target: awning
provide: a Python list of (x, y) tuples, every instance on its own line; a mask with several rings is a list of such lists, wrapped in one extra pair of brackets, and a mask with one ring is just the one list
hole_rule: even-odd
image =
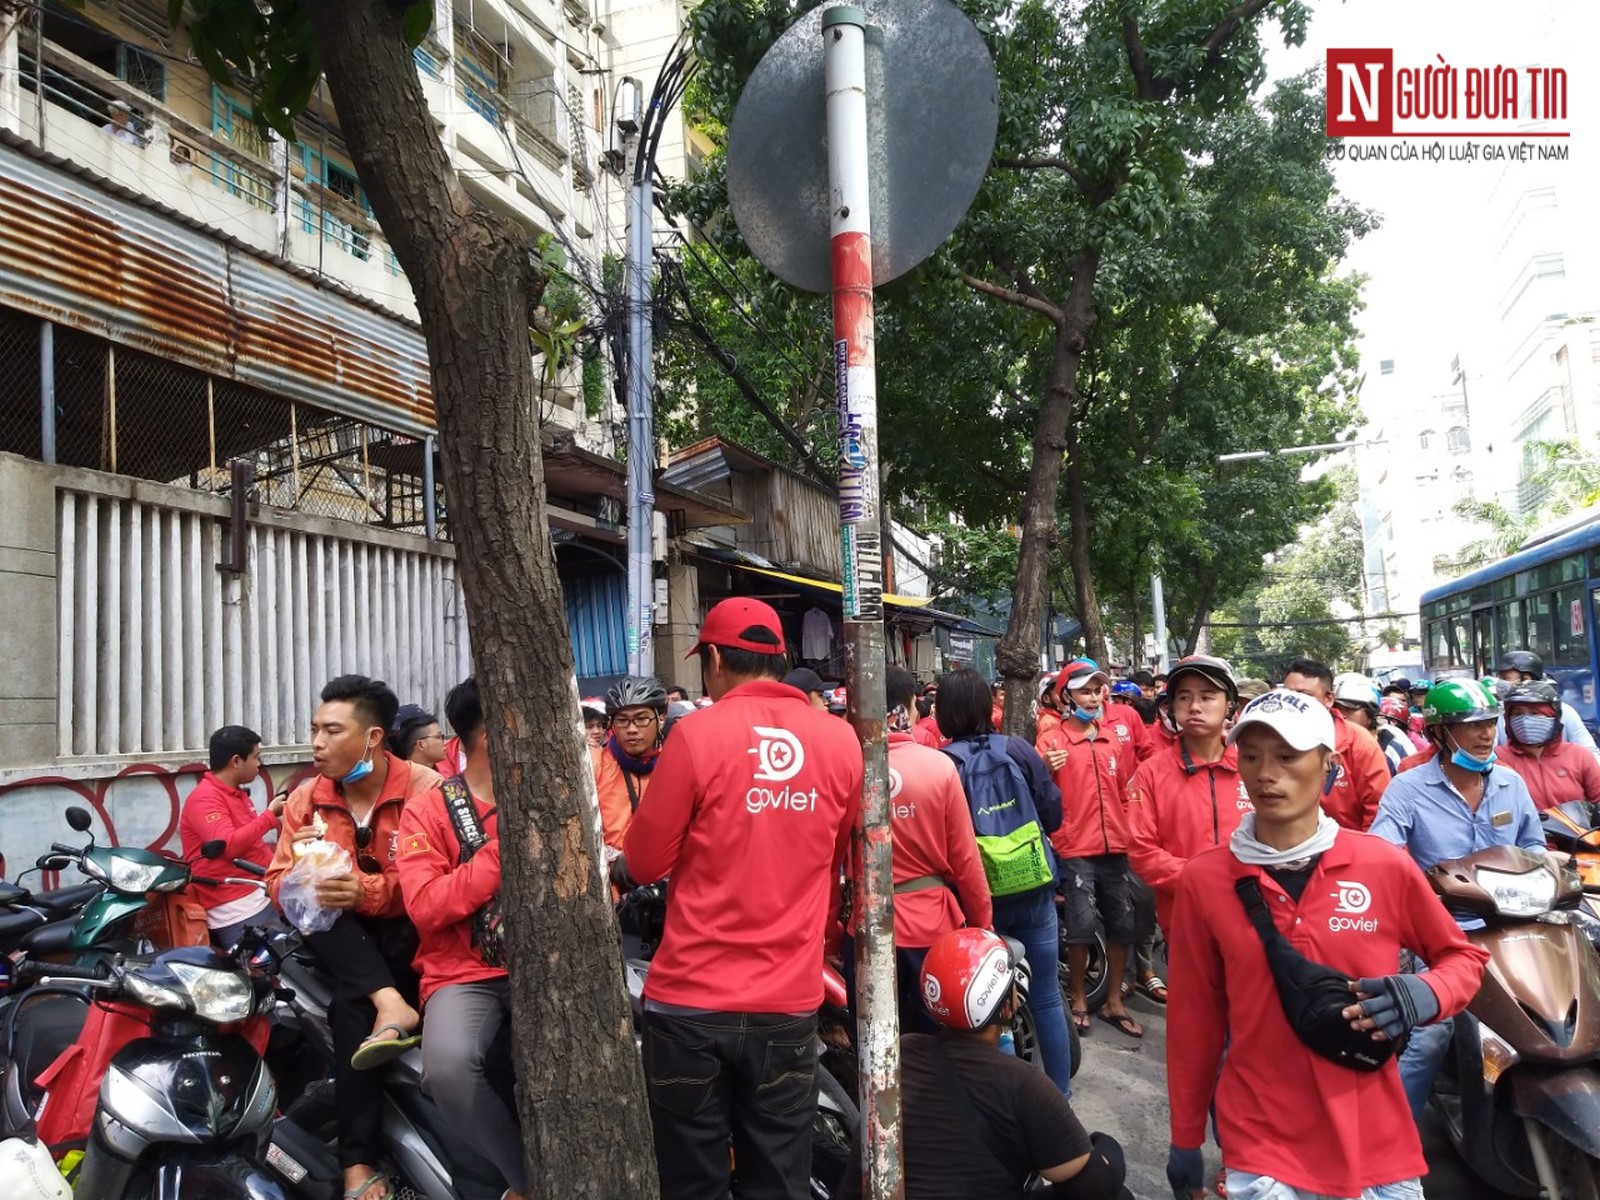
[[(736, 565), (747, 571), (777, 579), (796, 586), (827, 592), (833, 596), (842, 598), (842, 584), (830, 581), (741, 563)], [(907, 609), (916, 609), (928, 606), (931, 602), (929, 598), (907, 596), (885, 593), (882, 598), (886, 604)]]

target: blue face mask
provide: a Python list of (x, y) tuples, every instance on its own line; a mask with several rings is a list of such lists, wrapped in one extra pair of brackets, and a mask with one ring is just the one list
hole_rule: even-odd
[(1497, 760), (1497, 755), (1493, 750), (1484, 758), (1479, 758), (1468, 753), (1457, 745), (1451, 756), (1451, 764), (1460, 769), (1476, 773), (1487, 773), (1495, 764)]
[(1092, 724), (1096, 722), (1100, 719), (1100, 712), (1087, 710), (1075, 704), (1072, 713), (1073, 717), (1086, 724)]
[(357, 783), (373, 773), (374, 767), (371, 752), (355, 764), (347, 774), (339, 780), (342, 785), (347, 786)]

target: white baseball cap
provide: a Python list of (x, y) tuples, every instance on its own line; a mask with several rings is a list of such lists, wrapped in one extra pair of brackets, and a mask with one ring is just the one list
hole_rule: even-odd
[(1279, 687), (1251, 701), (1245, 706), (1228, 735), (1227, 745), (1235, 745), (1242, 731), (1252, 725), (1263, 725), (1275, 731), (1294, 749), (1303, 752), (1320, 746), (1332, 751), (1336, 749), (1334, 722), (1330, 712), (1320, 701)]

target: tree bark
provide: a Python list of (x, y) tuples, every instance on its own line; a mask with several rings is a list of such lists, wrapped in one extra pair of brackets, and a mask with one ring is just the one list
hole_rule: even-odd
[(309, 0), (308, 7), (345, 139), (376, 216), (416, 294), (428, 350), (442, 461), (478, 679), (484, 702), (504, 849), (502, 871), (516, 1036), (517, 1089), (533, 1195), (613, 1200), (658, 1195), (651, 1139), (609, 891), (600, 871), (598, 822), (577, 715), (572, 655), (547, 519), (528, 321), (544, 286), (524, 229), (476, 204), (464, 191), (436, 135), (394, 0)]
[(1007, 630), (997, 649), (997, 667), (1005, 682), (1005, 731), (1021, 736), (1031, 725), (1039, 663), (1038, 644), (1045, 601), (1050, 553), (1057, 535), (1057, 507), (1063, 460), (1078, 399), (1077, 372), (1091, 318), (1093, 287), (1100, 259), (1096, 250), (1085, 246), (1076, 260), (1070, 289), (1058, 322), (1050, 374), (1035, 430), (1032, 466), (1022, 508), (1018, 569)]
[(1069, 533), (1068, 558), (1074, 581), (1074, 601), (1083, 630), (1086, 656), (1102, 664), (1106, 661), (1106, 644), (1102, 619), (1093, 580), (1089, 549), (1090, 525), (1087, 496), (1077, 428), (1070, 425), (1067, 431), (1066, 481)]

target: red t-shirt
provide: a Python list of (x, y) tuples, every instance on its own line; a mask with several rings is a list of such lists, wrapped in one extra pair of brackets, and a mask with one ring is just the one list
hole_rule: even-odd
[(1488, 952), (1469, 942), (1407, 852), (1373, 836), (1340, 830), (1332, 848), (1322, 855), (1297, 905), (1263, 869), (1241, 863), (1226, 846), (1193, 857), (1180, 878), (1170, 948), (1167, 1060), (1172, 1144), (1182, 1147), (1202, 1146), (1211, 1104), (1225, 1164), (1234, 1170), (1263, 1174), (1310, 1193), (1353, 1197), (1374, 1186), (1417, 1177), (1427, 1169), (1394, 1059), (1378, 1072), (1364, 1073), (1340, 1066), (1312, 1052), (1295, 1036), (1284, 1015), (1262, 943), (1234, 892), (1235, 879), (1254, 874), (1277, 926), (1301, 953), (1357, 979), (1395, 974), (1401, 948), (1412, 948), (1431, 965), (1424, 978), (1439, 999), (1442, 1017), (1460, 1012), (1477, 992)]
[(1133, 772), (1133, 752), (1102, 729), (1096, 738), (1088, 738), (1088, 728), (1065, 720), (1037, 738), (1036, 748), (1042, 757), (1049, 750), (1067, 750), (1067, 761), (1052, 776), (1062, 795), (1063, 818), (1060, 826), (1050, 834), (1052, 844), (1061, 858), (1082, 858), (1126, 852), (1128, 845), (1127, 822), (1124, 795), (1124, 779)]
[(407, 801), (399, 823), (398, 873), (407, 914), (419, 932), (419, 947), (413, 963), (421, 978), (420, 991), (423, 1005), (439, 987), (504, 977), (505, 969), (486, 966), (471, 944), (471, 917), (500, 890), (501, 868), (497, 810), (474, 797), (474, 804), (487, 841), (465, 864), (460, 861), (460, 844), (440, 786)]
[(1137, 874), (1155, 891), (1158, 919), (1163, 929), (1170, 931), (1179, 878), (1187, 861), (1204, 850), (1227, 843), (1245, 813), (1254, 809), (1238, 773), (1236, 749), (1227, 746), (1220, 760), (1208, 763), (1186, 763), (1181, 743), (1175, 743), (1140, 765), (1126, 788), (1130, 863)]
[(641, 882), (671, 877), (665, 931), (644, 987), (647, 1000), (711, 1011), (801, 1013), (821, 1004), (823, 940), (833, 882), (844, 861), (860, 804), (863, 770), (861, 749), (850, 724), (811, 708), (804, 692), (764, 678), (735, 687), (710, 708), (677, 725), (659, 757), (650, 789), (639, 805), (622, 843), (630, 874)]
[(1359, 831), (1366, 831), (1375, 819), (1380, 799), (1391, 777), (1384, 754), (1375, 737), (1366, 730), (1349, 722), (1335, 707), (1331, 710), (1334, 721), (1336, 748), (1341, 758), (1340, 770), (1332, 790), (1322, 801), (1322, 808), (1343, 827)]
[(1500, 762), (1518, 774), (1526, 784), (1537, 809), (1542, 812), (1551, 807), (1575, 799), (1600, 800), (1600, 762), (1590, 750), (1558, 739), (1545, 745), (1541, 754), (1535, 755), (1511, 741), (1497, 747)]
[[(266, 834), (278, 829), (280, 819), (270, 812), (257, 811), (249, 792), (223, 784), (209, 771), (203, 775), (184, 803), (179, 825), (182, 854), (204, 876), (238, 874), (227, 860), (242, 858), (266, 868), (273, 860), (273, 849), (263, 841)], [(262, 892), (247, 884), (210, 885), (194, 882), (195, 896), (206, 910)], [(214, 866), (199, 856), (203, 843), (219, 839), (225, 842), (224, 854)]]

